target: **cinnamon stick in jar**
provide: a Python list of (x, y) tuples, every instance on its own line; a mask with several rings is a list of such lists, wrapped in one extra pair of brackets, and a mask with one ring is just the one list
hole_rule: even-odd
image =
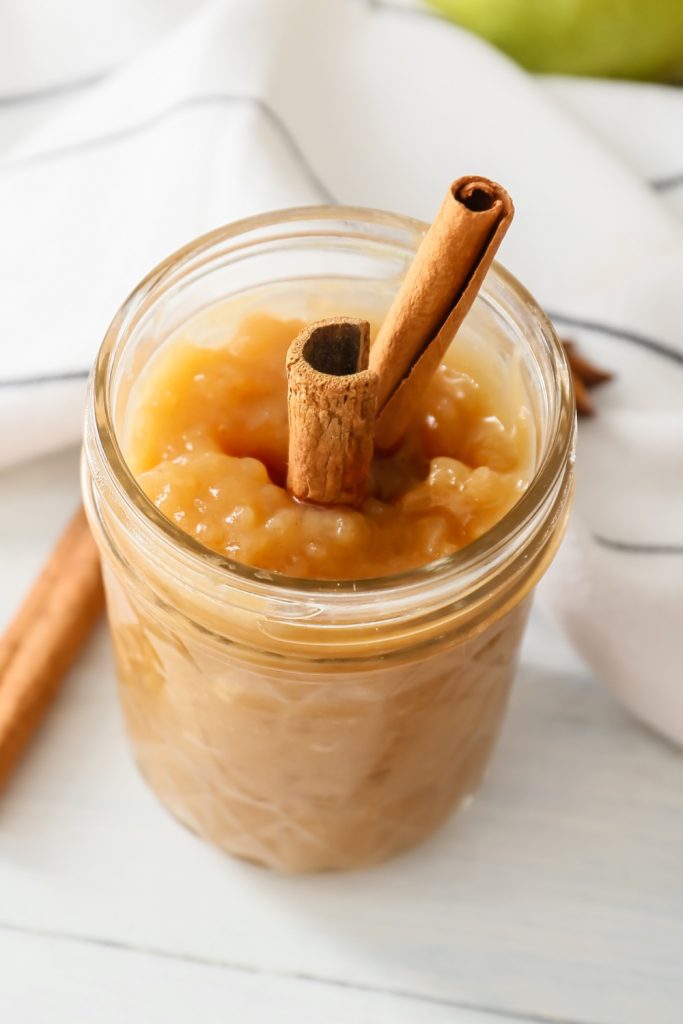
[(362, 320), (340, 317), (317, 322), (304, 329), (290, 346), (287, 357), (289, 432), (288, 490), (299, 499), (324, 504), (360, 505), (364, 499), (372, 461), (378, 384), (376, 374), (368, 369), (369, 349), (369, 324)]
[(76, 514), (61, 537), (38, 578), (0, 641), (0, 787), (5, 782), (59, 689), (62, 681), (103, 610), (104, 602), (98, 552), (82, 508)]
[(409, 269), (372, 347), (369, 366), (379, 377), (378, 414), (375, 442), (379, 450), (390, 450), (398, 444), (408, 427), (420, 395), (438, 366), (473, 302), (513, 216), (513, 203), (505, 189), (486, 178), (467, 176), (457, 180), (452, 184)]

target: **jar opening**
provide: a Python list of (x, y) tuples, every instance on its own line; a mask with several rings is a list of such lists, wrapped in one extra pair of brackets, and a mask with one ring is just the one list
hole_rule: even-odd
[(389, 252), (395, 264), (395, 283), (410, 261), (428, 225), (397, 215), (353, 207), (306, 207), (253, 217), (218, 229), (190, 243), (155, 268), (130, 295), (114, 319), (104, 339), (91, 380), (85, 448), (91, 476), (110, 491), (140, 535), (180, 559), (185, 567), (211, 576), (214, 582), (289, 596), (367, 596), (420, 590), (446, 584), (463, 596), (477, 583), (523, 552), (526, 543), (550, 517), (573, 451), (574, 422), (571, 383), (565, 356), (550, 323), (531, 296), (505, 269), (495, 263), (476, 302), (495, 312), (516, 337), (537, 384), (541, 418), (540, 441), (535, 474), (514, 506), (486, 533), (457, 552), (417, 568), (394, 575), (342, 581), (292, 577), (234, 561), (203, 546), (164, 516), (144, 493), (126, 463), (116, 428), (117, 379), (128, 348), (161, 305), (220, 268), (233, 274), (251, 258), (263, 260), (263, 277), (278, 246), (298, 253), (299, 263), (308, 246), (312, 251), (311, 272), (323, 261), (323, 252), (362, 247), (369, 261)]

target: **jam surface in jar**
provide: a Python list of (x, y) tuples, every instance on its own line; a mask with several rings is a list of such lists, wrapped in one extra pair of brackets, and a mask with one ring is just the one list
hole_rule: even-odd
[(288, 437), (286, 350), (307, 321), (251, 311), (235, 322), (227, 306), (223, 340), (206, 345), (191, 321), (155, 354), (137, 386), (128, 410), (126, 457), (144, 492), (168, 519), (206, 546), (238, 562), (292, 576), (313, 579), (367, 579), (409, 570), (447, 556), (480, 537), (513, 506), (532, 477), (535, 458), (535, 426), (518, 374), (495, 355), (457, 340), (422, 396), (413, 425), (396, 452), (374, 458), (367, 497), (361, 508), (305, 506), (286, 491)]

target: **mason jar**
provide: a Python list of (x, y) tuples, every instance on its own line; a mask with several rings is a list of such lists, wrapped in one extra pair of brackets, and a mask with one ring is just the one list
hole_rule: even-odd
[(88, 390), (82, 484), (86, 509), (101, 555), (124, 719), (138, 766), (161, 801), (187, 827), (231, 854), (284, 871), (345, 869), (376, 862), (423, 840), (477, 791), (499, 735), (534, 586), (550, 564), (563, 534), (572, 495), (575, 422), (572, 390), (564, 353), (547, 318), (524, 288), (502, 267), (494, 265), (457, 339), (486, 349), (513, 374), (535, 421), (535, 472), (513, 509), (475, 542), (441, 560), (394, 576), (347, 581), (297, 579), (235, 562), (204, 547), (162, 515), (141, 490), (125, 461), (122, 442), (134, 383), (160, 346), (199, 313), (226, 301), (314, 318), (343, 310), (345, 300), (382, 317), (427, 227), (409, 218), (366, 209), (311, 207), (253, 217), (204, 235), (163, 262), (138, 286), (116, 315), (101, 346)]

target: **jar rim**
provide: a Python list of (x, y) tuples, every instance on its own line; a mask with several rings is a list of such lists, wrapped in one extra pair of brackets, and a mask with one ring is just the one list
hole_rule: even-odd
[(124, 301), (106, 331), (90, 377), (87, 415), (92, 415), (94, 439), (114, 489), (144, 531), (150, 531), (169, 548), (183, 553), (195, 569), (216, 573), (232, 585), (259, 590), (264, 588), (281, 596), (327, 600), (401, 592), (467, 578), (502, 555), (517, 537), (524, 535), (549, 494), (556, 488), (572, 455), (575, 423), (573, 389), (565, 352), (548, 317), (524, 286), (497, 261), (486, 276), (511, 294), (532, 317), (550, 358), (557, 391), (553, 420), (547, 427), (548, 438), (531, 481), (514, 505), (484, 534), (458, 551), (421, 566), (389, 575), (340, 581), (297, 577), (240, 563), (205, 547), (162, 514), (143, 490), (130, 469), (118, 441), (111, 400), (111, 387), (116, 361), (142, 312), (155, 304), (167, 290), (206, 257), (214, 247), (256, 231), (304, 221), (361, 222), (369, 226), (408, 231), (418, 243), (429, 225), (413, 217), (357, 206), (316, 205), (282, 209), (241, 219), (199, 236), (164, 259), (145, 276)]

